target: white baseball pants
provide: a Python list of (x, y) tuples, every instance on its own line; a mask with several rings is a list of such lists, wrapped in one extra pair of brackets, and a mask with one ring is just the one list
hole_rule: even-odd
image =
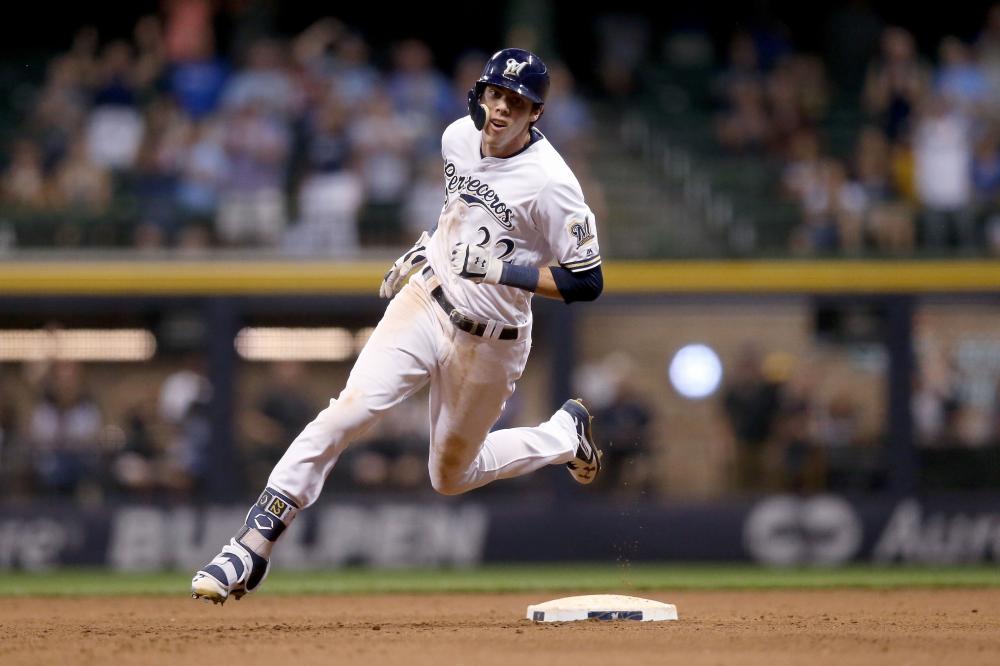
[(342, 452), (384, 413), (430, 382), (430, 448), (428, 465), (432, 487), (443, 495), (459, 494), (500, 479), (516, 477), (547, 465), (570, 462), (574, 456), (578, 441), (572, 418), (562, 410), (537, 427), (511, 428), (490, 433), (525, 366), (530, 348), (530, 336), (514, 341), (477, 337), (455, 328), (431, 296), (422, 277), (417, 275), (395, 296), (357, 360), (341, 394), (309, 424), (291, 444), (273, 470), (267, 484), (295, 499), (303, 509), (316, 501), (326, 479)]

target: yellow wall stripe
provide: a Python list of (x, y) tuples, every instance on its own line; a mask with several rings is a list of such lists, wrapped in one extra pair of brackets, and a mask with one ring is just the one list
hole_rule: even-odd
[[(274, 262), (204, 261), (24, 262), (10, 261), (0, 264), (0, 295), (139, 295), (282, 294), (376, 294), (387, 262)], [(1000, 292), (1000, 261), (746, 261), (604, 262), (603, 267), (606, 293), (754, 293), (767, 292), (850, 293), (908, 292), (913, 293), (957, 292)]]

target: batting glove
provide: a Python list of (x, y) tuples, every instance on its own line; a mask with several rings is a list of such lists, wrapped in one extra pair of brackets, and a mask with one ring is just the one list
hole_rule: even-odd
[(451, 266), (454, 273), (473, 282), (495, 284), (499, 283), (503, 270), (503, 262), (492, 257), (487, 249), (466, 243), (458, 243), (453, 248), (451, 255)]
[(426, 245), (432, 240), (425, 230), (413, 247), (396, 260), (385, 275), (380, 287), (379, 294), (382, 298), (391, 299), (402, 287), (410, 273), (426, 263), (427, 259)]

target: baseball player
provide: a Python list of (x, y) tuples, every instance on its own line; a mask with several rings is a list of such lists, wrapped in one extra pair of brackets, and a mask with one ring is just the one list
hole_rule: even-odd
[(299, 511), (315, 502), (339, 455), (383, 414), (429, 382), (430, 430), (429, 474), (433, 488), (444, 495), (460, 494), (499, 479), (512, 478), (551, 464), (565, 464), (576, 481), (589, 484), (600, 470), (600, 453), (593, 441), (590, 415), (582, 402), (571, 398), (541, 426), (491, 431), (523, 370), (531, 348), (532, 294), (571, 302), (597, 299), (604, 285), (594, 216), (586, 204), (577, 179), (555, 149), (533, 125), (542, 115), (550, 78), (545, 64), (535, 54), (511, 47), (492, 55), (469, 95), (469, 116), (455, 121), (443, 132), (442, 151), (446, 200), (434, 232), (427, 233), (386, 272), (379, 294), (390, 301), (383, 317), (358, 358), (340, 395), (294, 440), (272, 471), (266, 487), (236, 535), (192, 580), (192, 596), (219, 603), (255, 590), (267, 575), (272, 548)]

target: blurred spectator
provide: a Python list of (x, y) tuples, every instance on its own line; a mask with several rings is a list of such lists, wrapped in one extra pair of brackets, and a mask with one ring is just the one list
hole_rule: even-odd
[(812, 408), (810, 403), (814, 387), (803, 382), (803, 378), (793, 378), (785, 385), (774, 419), (774, 460), (765, 460), (765, 478), (770, 477), (770, 482), (764, 484), (787, 492), (810, 493), (820, 492), (826, 489), (826, 470), (823, 450), (814, 440), (812, 432)]
[(292, 39), (291, 47), (291, 56), (297, 64), (305, 70), (308, 76), (316, 78), (322, 78), (328, 76), (333, 64), (333, 48), (346, 37), (347, 28), (339, 19), (332, 17), (324, 17), (317, 20)]
[(880, 56), (870, 65), (863, 95), (866, 110), (874, 117), (878, 119), (890, 140), (894, 140), (904, 133), (916, 108), (928, 88), (930, 75), (928, 68), (918, 57), (913, 37), (910, 32), (900, 27), (887, 27), (882, 35)]
[(732, 82), (727, 89), (727, 109), (720, 114), (716, 121), (716, 132), (723, 147), (735, 153), (747, 151), (755, 152), (766, 149), (772, 138), (772, 130), (765, 103), (764, 91), (761, 83), (751, 78), (744, 78)]
[(138, 399), (126, 409), (121, 430), (121, 443), (110, 464), (112, 476), (120, 492), (132, 499), (154, 499), (165, 486), (169, 487), (169, 480), (164, 480), (161, 460), (163, 445), (158, 439), (159, 431), (155, 401), (147, 399)]
[(771, 134), (770, 149), (781, 154), (800, 129), (813, 126), (825, 113), (827, 102), (825, 75), (821, 62), (816, 58), (792, 54), (781, 59), (767, 76), (765, 84), (765, 96)]
[(351, 256), (359, 249), (358, 213), (363, 201), (362, 184), (354, 169), (354, 150), (348, 130), (349, 112), (334, 95), (329, 94), (306, 119), (307, 145), (305, 151), (306, 172), (298, 193), (298, 222), (290, 231), (285, 240), (286, 247), (294, 251), (314, 253), (319, 252), (329, 256)]
[(247, 482), (254, 487), (265, 484), (271, 468), (301, 431), (312, 421), (317, 411), (314, 402), (304, 386), (306, 373), (303, 363), (292, 361), (274, 362), (268, 369), (265, 387), (242, 416), (242, 428), (248, 447), (245, 461), (248, 469)]
[(725, 69), (718, 75), (713, 83), (716, 97), (723, 104), (731, 94), (731, 89), (737, 84), (744, 81), (750, 81), (762, 87), (764, 75), (756, 45), (751, 34), (745, 31), (737, 31), (731, 36), (727, 46), (727, 57)]
[(597, 482), (601, 487), (613, 488), (617, 491), (637, 494), (655, 487), (654, 463), (650, 435), (650, 427), (652, 420), (652, 409), (636, 390), (623, 378), (612, 387), (613, 394), (610, 401), (595, 408), (594, 417), (599, 429), (604, 455), (602, 462), (608, 473), (598, 477)]
[(432, 52), (425, 42), (414, 39), (406, 39), (394, 45), (392, 53), (393, 69), (386, 82), (386, 90), (393, 104), (412, 136), (413, 145), (418, 159), (428, 155), (440, 155), (440, 135), (445, 126), (454, 119), (451, 115), (453, 104), (451, 89), (446, 78), (434, 68)]
[(207, 230), (213, 229), (219, 203), (219, 196), (226, 178), (228, 163), (222, 143), (222, 129), (216, 121), (205, 119), (187, 124), (187, 136), (186, 145), (181, 155), (176, 192), (177, 199), (176, 204), (182, 227), (182, 235), (190, 236), (196, 229)]
[(745, 343), (736, 358), (729, 380), (722, 390), (722, 405), (726, 422), (731, 431), (735, 449), (737, 487), (744, 490), (759, 489), (767, 485), (767, 461), (768, 449), (773, 433), (773, 428), (780, 404), (781, 393), (779, 385), (765, 377), (762, 363), (763, 359), (761, 351), (752, 343)]
[(833, 159), (825, 159), (821, 165), (819, 177), (804, 194), (800, 202), (803, 213), (803, 222), (793, 239), (793, 248), (803, 251), (824, 253), (840, 250), (855, 254), (862, 250), (864, 239), (864, 220), (868, 203), (863, 187), (855, 181), (850, 181), (843, 163)]
[(133, 77), (133, 58), (131, 46), (123, 41), (114, 41), (104, 49), (98, 67), (98, 77), (94, 94), (93, 109), (89, 114), (87, 130), (88, 155), (96, 165), (110, 169), (122, 169), (130, 167), (134, 162), (142, 139), (144, 128), (143, 117), (137, 106), (137, 99)]
[(365, 435), (362, 441), (357, 442), (345, 452), (345, 472), (341, 472), (341, 479), (355, 489), (370, 490), (402, 490), (430, 493), (427, 482), (427, 450), (429, 438), (429, 424), (425, 404), (418, 400), (409, 400), (393, 408)]
[(42, 163), (42, 154), (35, 143), (27, 139), (19, 139), (14, 146), (10, 163), (2, 177), (2, 188), (3, 200), (7, 205), (37, 210), (45, 209), (49, 202), (49, 194)]
[(886, 202), (894, 198), (895, 194), (891, 181), (890, 166), (890, 147), (887, 138), (883, 132), (874, 126), (866, 125), (859, 132), (854, 155), (854, 168), (858, 181), (869, 201), (875, 204)]
[(961, 248), (968, 250), (975, 248), (977, 239), (972, 208), (972, 139), (968, 119), (949, 106), (945, 99), (936, 95), (928, 98), (919, 115), (914, 132), (914, 149), (917, 195), (923, 207), (922, 219), (923, 245), (938, 250), (945, 248), (954, 240)]
[(968, 117), (980, 113), (988, 99), (988, 83), (980, 66), (973, 58), (969, 47), (961, 40), (954, 36), (946, 36), (941, 42), (939, 49), (939, 66), (936, 74), (935, 89), (947, 102), (950, 107)]
[(936, 363), (926, 356), (915, 376), (912, 399), (912, 408), (916, 445), (924, 447), (938, 447), (944, 444), (947, 425), (954, 420), (953, 414), (959, 410), (960, 402), (954, 370), (954, 366), (946, 361)]
[(35, 471), (42, 492), (71, 497), (79, 492), (86, 493), (99, 492), (102, 470), (100, 439), (103, 421), (99, 408), (84, 386), (82, 365), (66, 361), (57, 361), (52, 364), (44, 380), (42, 390), (31, 411), (27, 435), (31, 447)]
[(215, 38), (212, 26), (212, 9), (210, 0), (170, 0), (165, 4), (164, 46), (168, 63), (167, 79), (169, 87), (180, 107), (193, 118), (199, 119), (215, 111), (230, 70), (228, 64), (216, 56)]
[(356, 118), (351, 128), (350, 139), (358, 152), (360, 171), (367, 202), (361, 221), (362, 240), (389, 243), (407, 242), (400, 237), (401, 226), (400, 221), (401, 207), (410, 178), (413, 133), (402, 116), (396, 110), (386, 90), (378, 90), (369, 101), (363, 113)]
[(0, 496), (14, 496), (30, 491), (30, 453), (24, 445), (18, 406), (15, 401), (14, 392), (8, 381), (5, 368), (0, 365)]
[(284, 123), (251, 103), (228, 111), (223, 131), (222, 144), (226, 155), (227, 171), (220, 197), (216, 226), (219, 239), (227, 245), (259, 245), (274, 244), (284, 232), (287, 216), (284, 186), (285, 167), (290, 147), (291, 137)]
[(888, 254), (904, 254), (912, 252), (915, 245), (915, 234), (913, 212), (910, 206), (899, 198), (892, 175), (891, 147), (883, 131), (867, 124), (859, 134), (854, 157), (854, 168), (859, 184), (866, 196), (868, 209), (865, 230), (869, 242), (877, 251)]
[(972, 160), (972, 169), (971, 176), (975, 206), (979, 213), (984, 214), (995, 212), (1000, 204), (1000, 138), (995, 128), (989, 128), (981, 133), (975, 142)]
[[(450, 106), (446, 117), (452, 120), (462, 117), (468, 112), (467, 101), (467, 94), (481, 75), (484, 63), (488, 60), (489, 54), (476, 50), (470, 50), (462, 53), (458, 58), (455, 65), (451, 81), (450, 100)], [(552, 87), (550, 81), (550, 95)]]
[(85, 89), (84, 68), (67, 55), (55, 57), (48, 65), (46, 81), (38, 96), (34, 109), (27, 119), (29, 134), (41, 148), (44, 168), (48, 171), (54, 168), (65, 155), (73, 137), (77, 135), (87, 113), (88, 94)]
[(649, 41), (650, 25), (646, 19), (638, 15), (608, 13), (596, 18), (596, 27), (598, 38), (598, 54), (597, 71), (604, 90), (615, 99), (629, 97), (639, 92), (640, 82), (640, 67), (644, 60)]
[(420, 166), (416, 177), (408, 192), (403, 208), (403, 223), (406, 235), (416, 239), (422, 231), (433, 229), (436, 224), (445, 202), (445, 198), (441, 187), (442, 177), (441, 159), (428, 158)]
[(184, 62), (202, 59), (214, 49), (214, 33), (212, 27), (212, 16), (213, 10), (211, 0), (167, 0), (162, 4), (166, 19), (164, 30), (164, 39), (167, 56), (172, 62)]
[(139, 18), (133, 30), (133, 34), (136, 50), (133, 67), (132, 76), (140, 101), (144, 101), (154, 94), (162, 82), (167, 59), (162, 23), (157, 15), (147, 15)]
[(166, 428), (165, 483), (168, 487), (189, 497), (191, 492), (195, 493), (203, 489), (212, 471), (209, 466), (211, 439), (210, 411), (212, 395), (212, 387), (209, 381), (198, 368), (199, 359), (193, 358), (186, 362), (185, 366), (170, 374), (164, 381), (160, 388), (157, 411)]
[[(988, 99), (993, 100), (1000, 100), (1000, 3), (994, 3), (987, 11), (983, 28), (975, 41), (974, 48), (989, 90)], [(994, 102), (989, 105), (987, 112), (994, 122), (1000, 120), (1000, 106)]]
[(286, 69), (284, 46), (276, 40), (268, 38), (258, 40), (251, 44), (247, 53), (245, 66), (228, 79), (222, 94), (222, 104), (226, 109), (239, 110), (253, 107), (260, 115), (273, 116), (279, 119), (288, 119), (297, 112), (301, 104), (301, 97)]
[(729, 42), (727, 67), (718, 77), (715, 83), (716, 95), (722, 108), (715, 121), (716, 133), (722, 146), (735, 152), (765, 148), (770, 137), (770, 126), (764, 101), (764, 75), (760, 65), (756, 44), (749, 33), (740, 31), (734, 34)]
[(822, 449), (825, 462), (827, 482), (831, 488), (843, 490), (858, 489), (870, 490), (879, 482), (878, 469), (881, 463), (878, 459), (880, 451), (865, 435), (862, 422), (863, 412), (856, 398), (846, 389), (837, 392), (824, 401), (814, 403), (814, 435), (816, 442)]
[(587, 106), (574, 90), (575, 83), (571, 72), (559, 61), (549, 64), (551, 82), (542, 118), (538, 121), (537, 125), (551, 143), (572, 163), (588, 149), (587, 141), (591, 131), (593, 121)]
[(370, 52), (369, 45), (359, 33), (349, 32), (337, 43), (334, 53), (334, 57), (328, 73), (334, 94), (352, 109), (357, 109), (377, 93), (381, 78), (378, 71), (370, 61)]
[(156, 247), (176, 244), (178, 233), (177, 191), (179, 171), (185, 156), (188, 129), (177, 108), (167, 98), (160, 98), (147, 108), (146, 123), (147, 129), (138, 153), (134, 174), (139, 216), (136, 245), (140, 247)]
[(814, 130), (802, 128), (793, 135), (786, 152), (785, 163), (781, 176), (781, 184), (784, 195), (796, 202), (806, 199), (808, 193), (821, 186), (823, 165), (819, 136)]
[(651, 431), (654, 410), (634, 384), (634, 378), (638, 372), (635, 360), (625, 352), (613, 352), (594, 362), (581, 365), (573, 378), (574, 392), (582, 396), (595, 419), (595, 435), (602, 443), (604, 471), (595, 482), (595, 487), (621, 493), (640, 493), (653, 489), (656, 464)]
[(86, 140), (82, 137), (77, 137), (71, 142), (67, 155), (54, 172), (53, 193), (53, 201), (56, 206), (75, 215), (94, 215), (104, 213), (111, 203), (112, 187), (110, 173), (100, 165), (91, 160), (88, 153)]

